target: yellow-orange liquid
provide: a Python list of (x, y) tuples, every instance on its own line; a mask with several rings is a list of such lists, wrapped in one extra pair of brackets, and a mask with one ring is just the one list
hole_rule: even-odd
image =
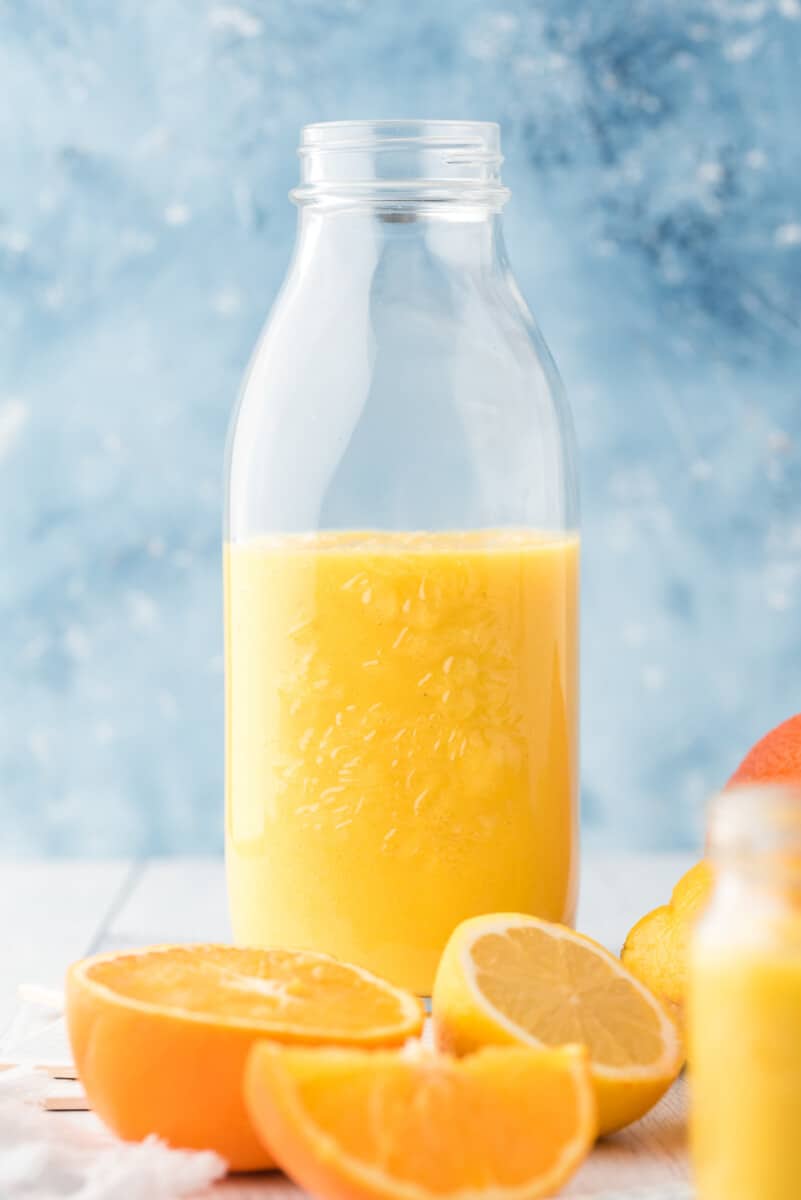
[(691, 977), (689, 1016), (692, 1107), (691, 1124), (693, 1155), (699, 1200), (799, 1200), (801, 1196), (801, 928), (798, 916), (794, 917), (791, 943), (785, 951), (777, 947), (711, 950), (701, 946), (694, 950)]
[(366, 966), (420, 993), (429, 993), (441, 948), (457, 923), (470, 915), (499, 910), (530, 912), (555, 921), (571, 921), (575, 902), (577, 839), (577, 628), (578, 540), (514, 531), (446, 534), (340, 533), (279, 537), (229, 545), (225, 553), (227, 712), (227, 863), (231, 911), (236, 941), (315, 948)]

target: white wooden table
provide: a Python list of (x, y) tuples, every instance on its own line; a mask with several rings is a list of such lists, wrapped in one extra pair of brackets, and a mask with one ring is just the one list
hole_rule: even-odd
[[(73, 958), (102, 950), (171, 941), (222, 941), (230, 939), (222, 861), (215, 859), (156, 859), (143, 862), (0, 862), (0, 1031), (13, 1014), (16, 986), (21, 982), (60, 987), (66, 966)], [(638, 1197), (681, 1194), (688, 1178), (685, 1132), (685, 1088), (681, 1079), (659, 1106), (640, 1123), (598, 1145), (589, 1160), (559, 1195), (577, 1200), (634, 1200)], [(588, 856), (583, 865), (578, 927), (617, 952), (628, 929), (644, 912), (667, 899), (677, 879), (690, 864), (690, 857), (679, 855)], [(300, 1193), (281, 1175), (232, 1178), (213, 1190), (223, 1200), (255, 1200), (260, 1196), (281, 1200), (298, 1200)], [(94, 1121), (90, 1114), (53, 1114), (53, 1120)]]

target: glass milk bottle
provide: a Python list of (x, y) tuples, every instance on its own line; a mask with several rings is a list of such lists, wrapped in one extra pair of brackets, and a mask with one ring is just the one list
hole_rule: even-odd
[(745, 787), (722, 794), (711, 808), (707, 846), (716, 878), (710, 902), (694, 931), (691, 948), (688, 1022), (690, 1061), (692, 1147), (699, 1200), (797, 1200), (801, 1195), (801, 787)]
[(577, 878), (578, 535), (575, 454), (569, 412), (553, 362), (511, 274), (503, 245), (500, 134), (495, 124), (463, 121), (377, 121), (310, 125), (301, 133), (298, 236), (294, 256), (245, 378), (229, 439), (224, 567), (227, 702), (226, 835), (229, 898), (237, 941), (314, 948), (369, 968), (420, 993), (429, 993), (440, 951), (458, 921), (480, 913), (505, 909), (571, 922)]

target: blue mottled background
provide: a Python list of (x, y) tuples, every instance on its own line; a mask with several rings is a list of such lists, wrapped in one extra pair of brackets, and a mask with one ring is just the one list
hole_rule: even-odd
[(297, 128), (307, 120), (388, 116), (466, 116), (502, 122), (512, 196), (506, 225), (513, 264), (564, 373), (581, 444), (585, 543), (583, 784), (588, 837), (619, 845), (681, 845), (697, 837), (703, 797), (725, 778), (754, 736), (801, 707), (801, 459), (801, 3), (797, 0), (440, 0), (148, 0), (0, 1), (0, 853), (199, 851), (222, 845), (222, 675), (219, 554), (222, 442), (238, 379), (288, 260), (295, 217), (285, 195), (295, 179)]

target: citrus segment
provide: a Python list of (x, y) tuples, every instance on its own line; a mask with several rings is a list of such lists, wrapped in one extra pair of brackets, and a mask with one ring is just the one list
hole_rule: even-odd
[(523, 915), (507, 914), (469, 919), (458, 927), (445, 950), (434, 987), (433, 1012), (438, 1046), (461, 1056), (488, 1044), (551, 1046), (577, 1043), (586, 1047), (598, 1101), (600, 1133), (611, 1133), (643, 1115), (661, 1096), (679, 1072), (684, 1057), (675, 1026), (661, 1004), (603, 946), (569, 929)]
[(596, 1131), (595, 1104), (584, 1052), (575, 1047), (552, 1050), (490, 1048), (463, 1060), (423, 1051), (416, 1054), (325, 1049), (310, 1050), (265, 1043), (252, 1050), (246, 1074), (246, 1098), (252, 1121), (276, 1160), (299, 1185), (328, 1200), (424, 1200), (428, 1197), (491, 1197), (495, 1200), (529, 1200), (550, 1193), (579, 1165), (591, 1147)]
[(393, 1046), (420, 1032), (424, 1015), (419, 1000), (364, 971), (311, 952), (249, 949), (215, 946), (166, 946), (84, 959), (71, 966), (67, 978), (67, 1022), (76, 1065), (92, 1109), (121, 1137), (136, 1141), (154, 1132), (176, 1147), (217, 1150), (234, 1170), (255, 1169), (272, 1165), (249, 1122), (242, 1097), (243, 1071), (248, 1052), (255, 1041), (267, 1037), (295, 1043)]

